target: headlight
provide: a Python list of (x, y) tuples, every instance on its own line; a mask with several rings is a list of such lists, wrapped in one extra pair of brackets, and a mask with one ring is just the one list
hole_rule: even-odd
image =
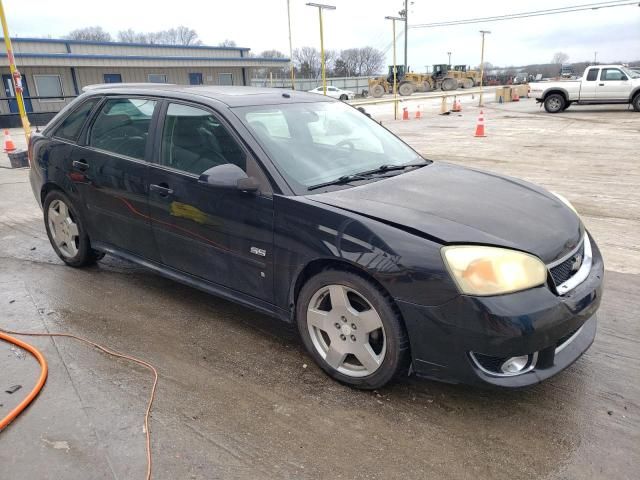
[(547, 276), (547, 269), (543, 262), (535, 256), (521, 252), (504, 248), (481, 246), (446, 246), (441, 251), (444, 261), (459, 289), (463, 294), (482, 296), (502, 294), (523, 290), (544, 284)]
[(551, 193), (555, 196), (573, 211), (577, 215), (579, 215), (577, 211), (570, 201), (560, 194), (552, 191), (549, 192)]

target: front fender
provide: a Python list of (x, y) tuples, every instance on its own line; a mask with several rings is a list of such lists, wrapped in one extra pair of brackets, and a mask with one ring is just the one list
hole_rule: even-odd
[(275, 212), (274, 269), (276, 277), (275, 302), (281, 308), (290, 309), (293, 290), (300, 276), (312, 262), (331, 261), (341, 262), (361, 271), (375, 279), (393, 298), (423, 305), (439, 305), (457, 296), (458, 292), (445, 267), (440, 252), (441, 245), (434, 241), (369, 218), (339, 208), (317, 203), (302, 197), (275, 196), (274, 201)]

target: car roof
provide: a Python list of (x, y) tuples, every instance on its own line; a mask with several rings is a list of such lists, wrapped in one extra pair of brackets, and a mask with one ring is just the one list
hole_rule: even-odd
[(225, 104), (230, 107), (289, 103), (328, 102), (335, 102), (336, 100), (326, 97), (320, 97), (316, 94), (286, 89), (237, 86), (184, 85), (166, 84), (151, 84), (147, 83), (131, 84), (107, 84), (91, 85), (85, 88), (85, 94), (90, 95), (100, 94), (135, 95), (149, 95), (166, 97), (185, 98), (185, 96), (212, 99)]

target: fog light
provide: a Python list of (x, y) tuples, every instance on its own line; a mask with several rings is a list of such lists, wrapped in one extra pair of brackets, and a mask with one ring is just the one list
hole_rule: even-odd
[(520, 372), (526, 368), (529, 362), (529, 358), (528, 354), (523, 356), (520, 356), (508, 358), (501, 366), (501, 372), (508, 374), (514, 374)]

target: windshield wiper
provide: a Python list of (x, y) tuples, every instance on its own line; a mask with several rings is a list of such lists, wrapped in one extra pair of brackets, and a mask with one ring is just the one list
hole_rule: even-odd
[(348, 175), (344, 175), (336, 179), (318, 184), (308, 187), (309, 191), (332, 185), (337, 185), (341, 184), (348, 183), (355, 180), (366, 180), (369, 178), (359, 174), (352, 174)]
[(403, 170), (411, 168), (417, 168), (425, 166), (430, 163), (425, 161), (424, 163), (411, 163), (399, 165), (391, 164), (384, 164), (374, 169), (362, 172), (358, 172), (354, 175), (373, 175), (381, 173), (385, 173), (391, 171)]

